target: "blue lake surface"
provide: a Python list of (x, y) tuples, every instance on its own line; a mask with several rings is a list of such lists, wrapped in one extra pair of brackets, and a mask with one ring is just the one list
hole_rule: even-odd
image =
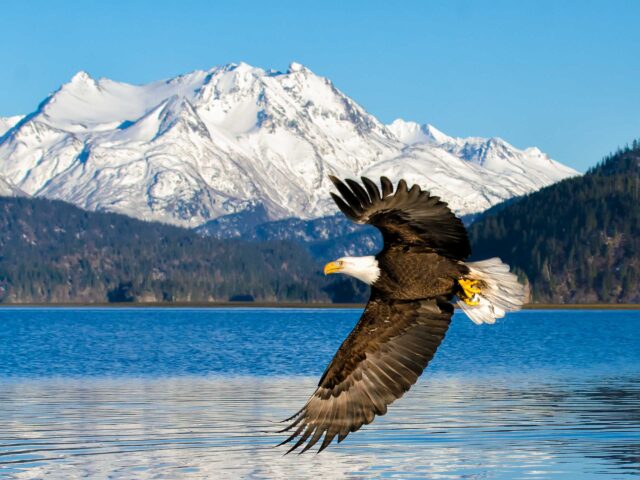
[(319, 455), (282, 456), (283, 450), (271, 447), (283, 439), (273, 422), (293, 414), (311, 394), (320, 374), (360, 315), (360, 310), (254, 309), (86, 309), (0, 308), (0, 478), (351, 478), (355, 477), (442, 478), (629, 478), (640, 475), (640, 311), (526, 311), (513, 314), (493, 326), (476, 326), (457, 312), (443, 345), (415, 387), (391, 407), (388, 414)]

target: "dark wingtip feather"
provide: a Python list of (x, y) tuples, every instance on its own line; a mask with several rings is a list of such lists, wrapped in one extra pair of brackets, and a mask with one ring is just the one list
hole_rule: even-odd
[(366, 177), (362, 176), (361, 180), (365, 186), (373, 203), (375, 203), (381, 200), (380, 190), (378, 188), (375, 182)]
[(299, 452), (301, 454), (307, 451), (315, 445), (319, 440), (322, 436), (325, 431), (319, 426), (316, 430), (312, 438), (302, 450), (303, 451)]
[(299, 435), (305, 427), (308, 427), (308, 425), (303, 423), (298, 428), (298, 429), (286, 439), (277, 445), (276, 446), (278, 447), (287, 444)]
[(323, 441), (317, 453), (321, 452), (328, 447), (336, 435), (336, 432), (328, 431), (327, 432)]
[(328, 177), (335, 186), (337, 186), (338, 183), (342, 183), (341, 182), (336, 176), (332, 175), (328, 175)]
[(330, 194), (334, 201), (337, 205), (340, 210), (350, 219), (356, 221), (358, 216), (354, 211), (347, 203), (342, 200), (342, 198), (330, 191)]
[[(297, 418), (291, 423), (284, 428), (276, 432), (279, 433), (283, 433), (289, 430), (290, 430), (300, 423), (300, 422), (304, 417), (304, 415), (301, 415)], [(294, 418), (296, 417), (291, 417)]]
[(283, 423), (288, 422), (299, 416), (299, 415), (305, 411), (306, 406), (305, 406), (289, 417), (283, 420), (275, 422), (273, 423)]
[(383, 175), (380, 179), (382, 190), (383, 198), (393, 193), (393, 184), (389, 178)]
[(316, 426), (308, 424), (307, 423), (307, 427), (305, 431), (298, 441), (286, 452), (286, 455), (290, 453), (301, 446), (308, 438), (313, 432), (316, 428)]
[(365, 208), (372, 202), (366, 190), (357, 182), (351, 179), (345, 179), (346, 182), (353, 192), (358, 198), (363, 208)]
[(358, 197), (343, 181), (337, 180), (334, 184), (340, 194), (343, 198), (349, 205), (352, 210), (358, 213), (362, 212), (362, 202)]

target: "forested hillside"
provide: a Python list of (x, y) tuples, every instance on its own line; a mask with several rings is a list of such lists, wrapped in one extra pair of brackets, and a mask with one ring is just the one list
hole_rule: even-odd
[(205, 301), (252, 300), (261, 301), (332, 301), (354, 297), (352, 284), (336, 277), (324, 278), (320, 266), (298, 243), (282, 241), (251, 243), (234, 240), (225, 241), (202, 237), (191, 231), (158, 223), (148, 223), (117, 214), (88, 212), (63, 202), (29, 198), (0, 198), (0, 302), (52, 302)]
[[(260, 224), (259, 215), (247, 231), (241, 219), (212, 229), (237, 229), (240, 237), (224, 240), (169, 225), (150, 223), (111, 213), (88, 212), (63, 202), (41, 199), (0, 197), (0, 302), (199, 302), (241, 300), (247, 301), (354, 302), (367, 300), (367, 286), (341, 275), (326, 277), (320, 272), (323, 263), (349, 252), (358, 255), (375, 253), (379, 247), (379, 235), (371, 228), (357, 228), (342, 218), (329, 217), (307, 222), (290, 220)], [(609, 157), (581, 177), (571, 178), (526, 196), (494, 207), (468, 228), (475, 260), (497, 255), (512, 266), (529, 285), (533, 302), (573, 303), (640, 302), (640, 146), (636, 144)]]
[(496, 206), (470, 227), (474, 258), (479, 259), (498, 255), (511, 265), (529, 282), (533, 301), (559, 303), (640, 302), (640, 144), (634, 142), (632, 146), (619, 151), (605, 159), (583, 176), (565, 180), (503, 206)]

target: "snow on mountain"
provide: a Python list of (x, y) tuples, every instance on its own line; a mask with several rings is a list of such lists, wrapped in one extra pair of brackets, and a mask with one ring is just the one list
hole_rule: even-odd
[(495, 137), (487, 139), (479, 137), (457, 138), (447, 136), (429, 124), (421, 125), (414, 122), (408, 122), (398, 119), (388, 126), (397, 138), (407, 145), (426, 144), (438, 147), (461, 159), (477, 164), (496, 173), (504, 173), (516, 171), (521, 171), (524, 166), (529, 173), (541, 173), (556, 181), (567, 176), (577, 174), (574, 170), (550, 159), (548, 156), (535, 147), (519, 150), (500, 138)]
[(534, 149), (518, 150), (499, 139), (454, 139), (433, 128), (399, 120), (386, 127), (328, 81), (295, 62), (287, 72), (266, 71), (243, 63), (218, 67), (144, 85), (132, 85), (105, 79), (95, 79), (81, 71), (41, 103), (37, 110), (23, 118), (3, 119), (0, 125), (6, 132), (0, 139), (0, 170), (6, 179), (31, 195), (62, 199), (91, 210), (110, 210), (149, 220), (156, 220), (186, 226), (196, 226), (215, 218), (263, 205), (270, 219), (292, 217), (315, 218), (336, 212), (328, 193), (331, 187), (326, 175), (350, 176), (386, 174), (395, 180), (404, 177), (438, 193), (461, 215), (481, 211), (501, 200), (536, 189), (576, 173)]
[(0, 196), (16, 197), (19, 196), (27, 196), (25, 192), (24, 192), (6, 179), (0, 174)]
[(406, 145), (412, 145), (418, 143), (441, 144), (454, 141), (454, 139), (446, 135), (429, 124), (421, 125), (412, 121), (405, 121), (401, 119), (397, 119), (386, 127), (393, 133), (396, 138)]
[(577, 175), (576, 171), (552, 159), (535, 147), (520, 150), (499, 138), (486, 139), (477, 137), (461, 138), (450, 137), (428, 124), (423, 125), (398, 119), (388, 126), (397, 138), (407, 145), (399, 157), (374, 164), (362, 173), (375, 177), (385, 173), (392, 178), (404, 177), (407, 181), (424, 185), (433, 193), (447, 200), (452, 208), (460, 214), (469, 214), (482, 211), (503, 200), (528, 193), (567, 177)]
[(9, 130), (17, 124), (23, 117), (18, 115), (17, 116), (5, 117), (0, 117), (0, 138)]

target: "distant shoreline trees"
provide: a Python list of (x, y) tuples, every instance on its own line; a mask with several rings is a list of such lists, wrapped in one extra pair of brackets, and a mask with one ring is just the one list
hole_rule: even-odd
[(318, 264), (300, 244), (290, 241), (248, 242), (207, 238), (185, 229), (158, 223), (145, 222), (114, 213), (88, 212), (63, 202), (37, 198), (5, 198), (0, 198), (0, 303), (43, 302), (199, 302), (247, 300), (266, 301), (332, 302), (335, 289), (332, 285), (341, 283), (335, 279), (325, 279)]

